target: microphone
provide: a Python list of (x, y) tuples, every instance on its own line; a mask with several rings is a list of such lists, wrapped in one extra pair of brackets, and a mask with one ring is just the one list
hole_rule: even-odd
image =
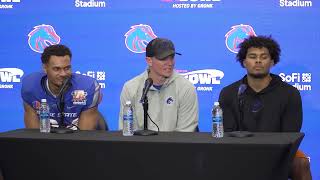
[(65, 127), (64, 120), (64, 105), (65, 107), (64, 96), (65, 92), (68, 90), (71, 85), (70, 81), (71, 77), (72, 76), (65, 78), (61, 87), (58, 94), (59, 104), (58, 108), (61, 114), (60, 119), (59, 128), (53, 128), (51, 132), (54, 133), (63, 134), (67, 133), (71, 133), (74, 131), (70, 129)]
[(65, 104), (64, 99), (64, 94), (70, 86), (70, 81), (71, 77), (67, 77), (63, 82), (62, 86), (61, 87), (58, 95), (59, 103), (59, 107), (58, 107), (60, 111), (61, 115), (61, 120), (59, 126), (59, 127), (63, 127), (65, 126), (64, 121), (64, 108)]
[(142, 103), (144, 114), (144, 128), (143, 130), (139, 130), (134, 132), (134, 135), (146, 136), (157, 135), (158, 133), (154, 131), (148, 129), (148, 99), (147, 94), (150, 88), (153, 84), (153, 80), (150, 78), (148, 78), (145, 82), (144, 89), (143, 87), (143, 92), (140, 101), (140, 103)]
[(148, 92), (150, 88), (153, 84), (153, 80), (150, 78), (148, 78), (145, 82), (144, 89), (143, 87), (143, 91), (140, 101), (142, 103), (144, 103), (145, 100)]
[(70, 87), (70, 81), (71, 77), (66, 77), (68, 78), (65, 78), (58, 94), (58, 96), (60, 99), (63, 95), (64, 96), (65, 91)]
[(244, 93), (247, 88), (247, 85), (245, 84), (241, 84), (238, 89), (237, 97), (238, 101), (238, 104), (240, 116), (237, 123), (238, 123), (238, 127), (239, 129), (238, 131), (234, 131), (229, 133), (229, 136), (234, 137), (242, 138), (245, 137), (249, 137), (253, 135), (253, 134), (247, 131), (242, 131), (242, 124), (244, 116), (243, 113), (244, 97)]
[(238, 89), (238, 95), (237, 93), (238, 97), (239, 99), (240, 97), (243, 98), (243, 94), (247, 88), (247, 85), (245, 84), (241, 84)]
[(238, 123), (239, 131), (242, 131), (243, 114), (244, 96), (244, 93), (247, 88), (247, 85), (245, 84), (241, 84), (238, 89), (238, 95), (237, 93), (238, 99), (238, 104), (240, 115), (240, 117)]
[(245, 84), (241, 84), (238, 89), (238, 95), (237, 93), (239, 111), (240, 113), (240, 117), (238, 123), (239, 131), (242, 131), (243, 114), (244, 96), (244, 93), (247, 88), (247, 85)]

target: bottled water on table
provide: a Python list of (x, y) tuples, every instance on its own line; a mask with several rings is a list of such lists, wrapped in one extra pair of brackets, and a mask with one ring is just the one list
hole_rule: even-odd
[(39, 113), (40, 125), (40, 132), (46, 133), (50, 133), (50, 116), (49, 107), (47, 103), (47, 100), (45, 99), (41, 99), (40, 109)]
[(212, 136), (216, 138), (220, 138), (224, 136), (223, 119), (223, 111), (219, 104), (219, 102), (214, 102), (214, 105), (212, 111)]
[(133, 136), (134, 133), (133, 128), (133, 109), (131, 103), (131, 101), (127, 101), (123, 109), (123, 136)]

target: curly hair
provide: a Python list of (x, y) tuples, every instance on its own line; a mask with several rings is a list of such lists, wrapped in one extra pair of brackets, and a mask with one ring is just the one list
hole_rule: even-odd
[(281, 51), (279, 44), (270, 36), (269, 37), (265, 36), (250, 36), (250, 37), (245, 39), (239, 46), (240, 49), (236, 57), (237, 61), (239, 61), (242, 67), (244, 67), (243, 62), (246, 57), (248, 49), (252, 47), (257, 48), (263, 48), (263, 47), (267, 48), (270, 54), (271, 58), (274, 62), (274, 65), (278, 63), (280, 61), (280, 57)]
[(72, 58), (72, 54), (70, 50), (67, 46), (59, 44), (55, 45), (51, 45), (45, 48), (44, 51), (41, 56), (41, 60), (43, 64), (47, 64), (48, 63), (51, 56), (64, 56), (68, 55), (70, 58), (70, 59)]

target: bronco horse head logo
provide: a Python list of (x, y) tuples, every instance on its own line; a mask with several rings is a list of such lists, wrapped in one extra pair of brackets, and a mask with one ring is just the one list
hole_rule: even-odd
[(246, 25), (240, 24), (241, 25), (236, 25), (231, 27), (232, 29), (225, 35), (226, 39), (225, 42), (227, 47), (230, 51), (234, 53), (238, 53), (239, 50), (238, 45), (244, 41), (244, 39), (250, 36), (256, 36), (256, 35), (253, 29), (250, 25)]
[(51, 25), (47, 25), (43, 24), (41, 25), (35, 26), (33, 30), (28, 34), (29, 37), (28, 42), (31, 49), (36, 52), (41, 53), (42, 53), (45, 48), (50, 45), (57, 44), (59, 44), (60, 40), (60, 38), (56, 33), (54, 29)]
[(146, 51), (146, 47), (149, 42), (153, 39), (157, 37), (154, 33), (152, 29), (149, 25), (139, 24), (141, 25), (137, 25), (131, 26), (131, 28), (125, 35), (125, 43), (127, 48), (131, 51), (135, 53), (143, 53)]

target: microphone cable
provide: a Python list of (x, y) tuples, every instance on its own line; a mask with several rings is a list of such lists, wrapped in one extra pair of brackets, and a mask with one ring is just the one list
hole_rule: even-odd
[(149, 115), (149, 113), (147, 113), (147, 115), (151, 121), (157, 128), (157, 132), (160, 132), (158, 125), (155, 123)]

